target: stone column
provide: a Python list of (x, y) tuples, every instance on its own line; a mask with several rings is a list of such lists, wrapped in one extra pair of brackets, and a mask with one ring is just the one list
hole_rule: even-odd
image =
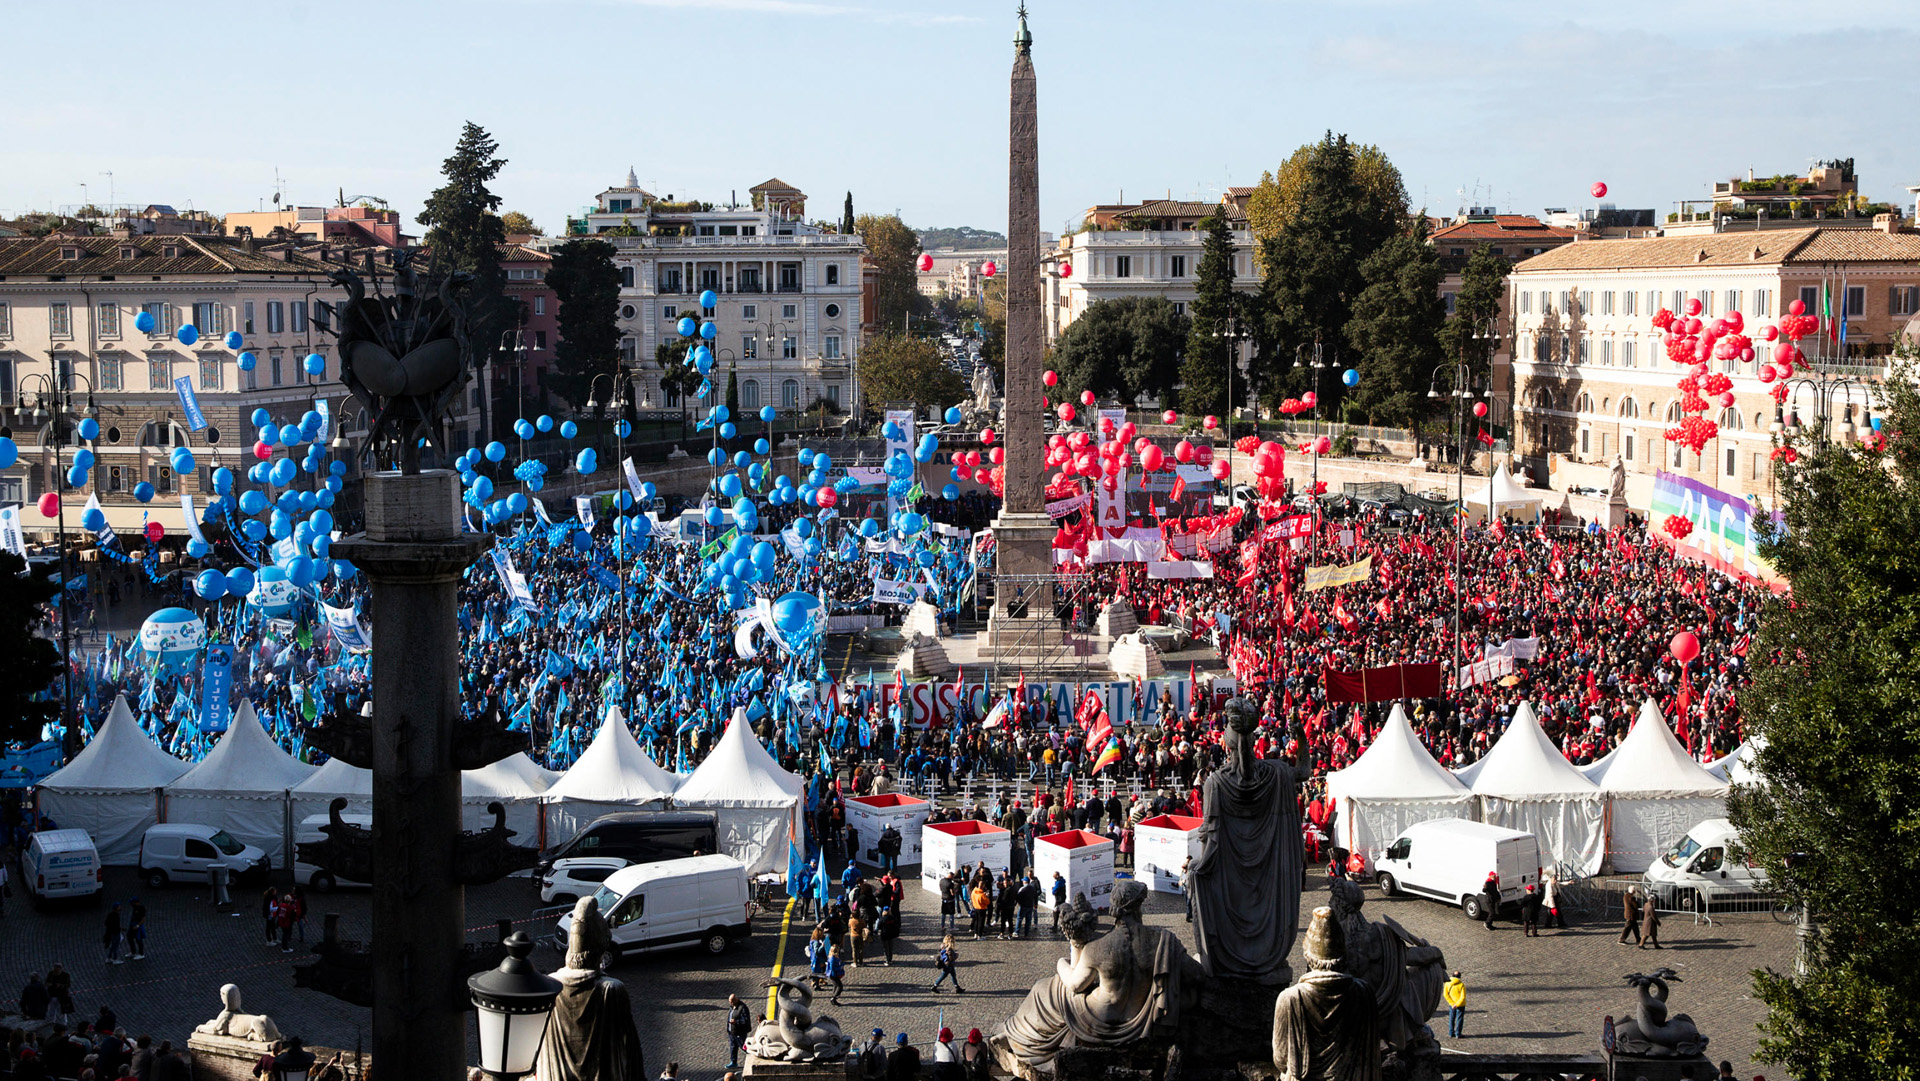
[(454, 730), (459, 718), (457, 588), (461, 571), (491, 546), (491, 536), (461, 533), (458, 477), (447, 470), (416, 474), (378, 473), (365, 479), (366, 532), (335, 544), (333, 553), (354, 563), (369, 578), (374, 616), (371, 673), (374, 708), (372, 805), (375, 864), (372, 900), (374, 1062), (401, 1063), (411, 1081), (460, 1081), (466, 1074), (466, 1025), (458, 966), (464, 934), (464, 895), (453, 874), (454, 838), (460, 833), (459, 776), (451, 758)]

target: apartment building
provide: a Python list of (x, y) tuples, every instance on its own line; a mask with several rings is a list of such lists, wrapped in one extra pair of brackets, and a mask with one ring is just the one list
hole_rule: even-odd
[(1049, 345), (1095, 301), (1132, 296), (1163, 297), (1183, 313), (1197, 295), (1195, 278), (1203, 251), (1204, 234), (1196, 229), (1200, 220), (1225, 207), (1235, 246), (1235, 288), (1251, 292), (1259, 288), (1254, 236), (1231, 194), (1219, 204), (1160, 200), (1139, 204), (1105, 204), (1088, 208), (1082, 230), (1066, 237), (1043, 257), (1043, 324)]

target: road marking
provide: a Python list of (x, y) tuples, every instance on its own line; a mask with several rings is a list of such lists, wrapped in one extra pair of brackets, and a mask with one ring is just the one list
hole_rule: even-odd
[[(784, 910), (780, 933), (778, 939), (774, 963), (770, 975), (777, 980), (782, 976), (784, 961), (784, 952), (787, 945), (793, 911), (797, 903), (798, 897), (790, 897)], [(766, 1016), (770, 1019), (776, 1018), (776, 1001), (777, 987), (768, 987)]]

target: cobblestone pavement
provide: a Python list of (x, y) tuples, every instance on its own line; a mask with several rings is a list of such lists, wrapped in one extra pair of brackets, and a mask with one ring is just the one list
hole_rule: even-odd
[[(1442, 1041), (1451, 1051), (1597, 1051), (1601, 1016), (1628, 1014), (1632, 999), (1620, 976), (1664, 964), (1683, 974), (1673, 993), (1674, 1009), (1689, 1013), (1711, 1038), (1710, 1057), (1731, 1059), (1739, 1076), (1780, 1072), (1752, 1062), (1763, 1007), (1751, 996), (1748, 972), (1757, 967), (1788, 968), (1792, 963), (1793, 932), (1762, 914), (1734, 915), (1707, 926), (1678, 915), (1663, 924), (1664, 951), (1654, 954), (1616, 945), (1618, 925), (1610, 918), (1528, 939), (1509, 921), (1490, 933), (1452, 908), (1414, 898), (1384, 899), (1369, 888), (1367, 914), (1387, 914), (1442, 948), (1469, 988), (1466, 1038)], [(109, 1003), (129, 1031), (179, 1040), (218, 1010), (217, 989), (225, 981), (240, 984), (249, 1010), (273, 1015), (284, 1031), (324, 1045), (351, 1048), (366, 1035), (369, 1012), (292, 986), (290, 957), (266, 945), (256, 899), (236, 890), (238, 914), (215, 913), (191, 886), (147, 892), (128, 870), (108, 870), (108, 897), (122, 900), (142, 894), (150, 908), (148, 959), (109, 967), (99, 944), (103, 908), (34, 913), (18, 889), (0, 922), (0, 993), (10, 1006), (27, 974), (61, 961), (73, 974), (77, 1006), (85, 1018)], [(850, 969), (841, 1007), (826, 1007), (850, 1034), (905, 1031), (924, 1050), (942, 1022), (963, 1035), (1005, 1017), (1065, 953), (1058, 940), (960, 942), (965, 995), (929, 993), (938, 938), (937, 902), (911, 883), (895, 964)], [(732, 992), (763, 1009), (761, 985), (775, 958), (778, 922), (759, 918), (752, 937), (718, 958), (686, 951), (625, 960), (615, 972), (630, 988), (651, 1072), (674, 1060), (693, 1081), (716, 1080), (727, 1065), (721, 1006)], [(537, 937), (551, 927), (528, 919), (538, 897), (525, 879), (469, 890), (466, 922), (476, 940), (491, 936), (494, 918), (513, 918)], [(365, 938), (369, 925), (365, 893), (315, 895), (307, 937), (318, 939), (321, 913), (339, 911), (345, 936)], [(1156, 895), (1149, 900), (1147, 922), (1186, 931), (1180, 898)], [(1315, 876), (1302, 900), (1303, 917), (1326, 899), (1325, 881)], [(800, 933), (786, 948), (788, 970), (803, 969)], [(543, 968), (558, 967), (558, 957), (544, 947), (534, 957)], [(1295, 971), (1305, 971), (1296, 946)]]

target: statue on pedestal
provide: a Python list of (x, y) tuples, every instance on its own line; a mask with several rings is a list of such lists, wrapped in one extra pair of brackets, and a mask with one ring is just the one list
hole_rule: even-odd
[(1301, 980), (1281, 993), (1275, 1004), (1272, 1043), (1273, 1065), (1283, 1081), (1378, 1081), (1381, 1075), (1378, 1018), (1373, 992), (1364, 980), (1340, 971), (1346, 946), (1343, 928), (1327, 906), (1314, 909), (1303, 948), (1310, 970)]
[(550, 974), (562, 984), (536, 1063), (535, 1081), (648, 1081), (643, 1056), (627, 990), (622, 982), (604, 975), (599, 966), (612, 948), (611, 936), (603, 915), (591, 897), (578, 900), (572, 913), (565, 967)]
[(1201, 850), (1190, 868), (1193, 917), (1200, 961), (1209, 977), (1246, 979), (1270, 986), (1283, 985), (1292, 978), (1287, 959), (1296, 934), (1305, 855), (1295, 795), (1303, 774), (1287, 763), (1254, 757), (1254, 730), (1258, 722), (1257, 706), (1240, 696), (1225, 703), (1227, 763), (1205, 781), (1203, 823), (1198, 832)]
[(1634, 1017), (1621, 1021), (1615, 1030), (1615, 1050), (1622, 1054), (1655, 1057), (1690, 1057), (1703, 1054), (1708, 1042), (1687, 1014), (1676, 1014), (1669, 1016), (1666, 1003), (1669, 983), (1680, 982), (1680, 976), (1672, 970), (1664, 967), (1647, 974), (1629, 974), (1623, 978), (1639, 992)]
[(219, 989), (223, 1008), (215, 1018), (196, 1027), (194, 1031), (199, 1034), (232, 1038), (265, 1044), (270, 1044), (281, 1039), (281, 1034), (270, 1017), (245, 1013), (239, 988), (230, 982)]
[(767, 978), (763, 986), (780, 988), (776, 996), (776, 1016), (765, 1021), (742, 1043), (745, 1050), (760, 1058), (793, 1062), (836, 1061), (843, 1057), (851, 1046), (852, 1040), (843, 1034), (837, 1021), (829, 1015), (814, 1015), (811, 1009), (813, 990), (805, 980), (786, 977)]
[(1200, 973), (1174, 933), (1144, 925), (1139, 912), (1148, 890), (1141, 882), (1129, 879), (1117, 881), (1110, 903), (1114, 926), (1106, 935), (1088, 941), (1095, 917), (1084, 896), (1076, 896), (1063, 920), (1074, 943), (1070, 956), (1057, 962), (1056, 974), (1035, 986), (1025, 1001), (995, 1034), (992, 1040), (1003, 1065), (1011, 1068), (1010, 1057), (1032, 1066), (1045, 1066), (1064, 1048), (1127, 1048), (1154, 1037), (1172, 1037), (1185, 998)]
[(1339, 879), (1332, 882), (1331, 909), (1343, 929), (1346, 956), (1339, 970), (1363, 979), (1373, 992), (1377, 1007), (1380, 1037), (1393, 1050), (1404, 1051), (1410, 1043), (1435, 1042), (1425, 1023), (1438, 1005), (1446, 975), (1443, 951), (1409, 932), (1389, 917), (1371, 923), (1360, 913), (1365, 900), (1363, 889), (1351, 880)]

